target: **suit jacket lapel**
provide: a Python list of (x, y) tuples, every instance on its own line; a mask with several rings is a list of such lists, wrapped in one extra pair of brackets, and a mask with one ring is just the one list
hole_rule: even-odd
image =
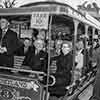
[(2, 30), (0, 28), (0, 40), (1, 42), (2, 34)]

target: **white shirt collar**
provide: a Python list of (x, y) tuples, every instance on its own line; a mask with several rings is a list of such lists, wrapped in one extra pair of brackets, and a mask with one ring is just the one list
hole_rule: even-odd
[(8, 28), (7, 28), (1, 31), (7, 32)]
[(82, 53), (82, 51), (83, 49), (80, 50), (76, 53), (78, 54)]

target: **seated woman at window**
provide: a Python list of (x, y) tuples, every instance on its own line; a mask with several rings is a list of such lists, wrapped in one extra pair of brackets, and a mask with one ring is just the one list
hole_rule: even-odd
[(51, 58), (51, 60), (55, 60), (56, 62), (57, 69), (55, 74), (54, 75), (56, 79), (56, 84), (53, 86), (49, 88), (49, 89), (51, 96), (55, 96), (59, 98), (60, 97), (65, 95), (66, 93), (66, 86), (70, 85), (71, 79), (71, 72), (73, 64), (73, 56), (71, 50), (72, 52), (72, 46), (71, 42), (67, 41), (65, 41), (62, 43), (61, 50), (61, 54), (55, 58)]

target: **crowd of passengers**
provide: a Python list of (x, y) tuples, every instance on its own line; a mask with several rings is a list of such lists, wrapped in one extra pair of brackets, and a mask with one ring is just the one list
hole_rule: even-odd
[[(0, 21), (0, 27), (1, 25), (0, 34), (0, 66), (13, 67), (14, 63), (14, 56), (24, 56), (24, 60), (22, 64), (22, 66), (28, 66), (29, 68), (30, 69), (36, 71), (42, 71), (46, 73), (47, 73), (48, 61), (48, 41), (46, 41), (46, 39), (45, 30), (39, 30), (39, 32), (34, 33), (34, 35), (32, 39), (27, 37), (22, 40), (24, 41), (20, 41), (17, 36), (17, 33), (9, 29), (9, 22), (4, 18), (3, 17)], [(52, 47), (51, 51), (50, 66), (52, 66), (52, 64), (55, 60), (56, 69), (55, 73), (51, 73), (55, 76), (56, 80), (56, 84), (49, 88), (49, 89), (51, 96), (55, 96), (59, 98), (60, 97), (65, 95), (66, 93), (66, 86), (70, 85), (71, 83), (72, 76), (73, 58), (73, 51), (72, 42), (64, 39), (64, 40), (60, 38), (54, 42), (55, 41), (50, 41), (53, 42), (50, 47)], [(82, 75), (82, 73), (84, 73), (83, 69), (84, 69), (83, 65), (84, 65), (84, 56), (85, 52), (84, 47), (84, 41), (83, 39), (79, 39), (76, 44), (75, 47), (76, 47), (75, 56), (75, 62), (74, 81), (78, 80)], [(86, 50), (86, 60), (88, 65), (84, 66), (88, 69), (84, 70), (86, 71), (84, 72), (89, 71), (91, 64), (89, 60), (91, 54), (89, 54), (91, 49), (92, 48), (88, 46)], [(94, 40), (93, 47), (92, 49), (95, 50), (98, 48), (99, 48), (99, 43), (96, 38), (96, 40)], [(66, 36), (63, 36), (63, 38), (66, 38)], [(55, 50), (52, 49), (55, 47)]]

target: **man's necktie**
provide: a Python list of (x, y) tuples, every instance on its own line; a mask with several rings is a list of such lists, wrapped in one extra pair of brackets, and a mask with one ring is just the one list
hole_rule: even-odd
[(2, 30), (2, 36), (0, 42), (1, 47), (2, 45), (2, 41), (6, 33), (6, 31), (4, 30)]
[(4, 29), (2, 32), (2, 38), (5, 36), (6, 32)]

